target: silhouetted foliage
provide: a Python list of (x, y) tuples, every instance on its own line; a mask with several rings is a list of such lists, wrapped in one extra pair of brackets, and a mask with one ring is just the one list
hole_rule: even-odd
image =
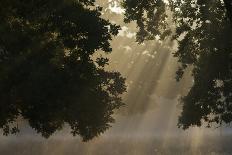
[(166, 22), (167, 14), (165, 13), (166, 9), (166, 4), (161, 0), (153, 1), (155, 0), (124, 0), (122, 4), (125, 9), (125, 16), (124, 21), (127, 23), (135, 20), (138, 26), (139, 30), (136, 37), (137, 41), (141, 43), (145, 40), (154, 40), (157, 35), (161, 37), (162, 38), (164, 38), (171, 33), (170, 29), (168, 29), (167, 20)]
[(108, 59), (101, 57), (96, 58), (94, 54), (98, 49), (107, 52), (111, 52), (110, 41), (113, 35), (117, 35), (120, 26), (112, 24), (106, 20), (101, 18), (101, 8), (94, 6), (94, 0), (5, 0), (1, 0), (0, 3), (0, 105), (0, 126), (3, 130), (5, 135), (18, 132), (17, 121), (20, 119), (28, 120), (30, 126), (43, 136), (48, 137), (56, 131), (60, 129), (66, 124), (70, 126), (72, 135), (80, 135), (86, 141), (98, 135), (106, 130), (114, 120), (112, 117), (113, 111), (123, 105), (120, 95), (125, 91), (125, 79), (117, 72), (105, 71), (104, 66), (108, 64)]
[(227, 13), (227, 17), (228, 17), (232, 25), (232, 0), (223, 0)]
[[(220, 125), (224, 123), (230, 123), (232, 120), (232, 50), (231, 5), (230, 0), (224, 0), (225, 3), (219, 0), (211, 0), (207, 1), (199, 0), (194, 1), (188, 0), (178, 0), (165, 2), (161, 0), (154, 1), (150, 0), (137, 1), (129, 0), (124, 0), (123, 5), (126, 10), (125, 16), (125, 21), (136, 21), (140, 30), (137, 35), (138, 41), (153, 39), (156, 35), (160, 36), (161, 41), (167, 33), (170, 37), (178, 42), (178, 50), (174, 52), (174, 56), (177, 57), (181, 65), (177, 73), (176, 79), (180, 80), (184, 73), (184, 70), (189, 66), (193, 67), (193, 75), (194, 83), (188, 94), (182, 98), (183, 106), (183, 110), (178, 123), (179, 127), (185, 129), (193, 125), (201, 126), (203, 121), (206, 122), (209, 127), (215, 123)], [(168, 33), (169, 26), (168, 28), (170, 17), (175, 24), (175, 31)], [(166, 32), (162, 28), (166, 28)]]

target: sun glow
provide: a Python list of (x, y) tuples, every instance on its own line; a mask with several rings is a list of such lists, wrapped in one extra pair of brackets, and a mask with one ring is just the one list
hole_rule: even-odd
[[(97, 2), (105, 5), (105, 11), (102, 16), (122, 26), (117, 37), (112, 40), (112, 53), (104, 56), (109, 58), (110, 61), (107, 69), (119, 71), (126, 78), (127, 90), (123, 97), (126, 106), (116, 112), (115, 116), (116, 122), (107, 132), (87, 143), (83, 143), (79, 138), (68, 137), (68, 129), (54, 136), (50, 140), (39, 139), (35, 139), (39, 137), (30, 137), (30, 131), (25, 129), (26, 134), (11, 138), (13, 143), (0, 141), (0, 149), (10, 147), (9, 152), (14, 151), (12, 148), (20, 149), (15, 146), (22, 146), (29, 150), (38, 150), (37, 154), (43, 155), (50, 154), (59, 155), (68, 154), (99, 155), (108, 154), (117, 155), (121, 154), (130, 155), (165, 154), (173, 154), (172, 150), (179, 151), (184, 154), (191, 154), (196, 155), (201, 154), (200, 150), (206, 140), (203, 139), (211, 134), (216, 136), (215, 140), (219, 140), (218, 131), (214, 130), (194, 128), (184, 131), (177, 127), (178, 117), (181, 111), (181, 106), (179, 101), (180, 97), (186, 94), (192, 84), (191, 69), (187, 70), (183, 78), (179, 83), (175, 81), (176, 72), (178, 65), (176, 58), (172, 56), (177, 47), (176, 43), (168, 39), (162, 42), (157, 40), (155, 41), (147, 41), (141, 44), (136, 43), (136, 35), (137, 29), (135, 23), (124, 24), (122, 14), (126, 11), (121, 8), (118, 0), (100, 0)], [(19, 142), (24, 138), (30, 145)], [(205, 152), (210, 154), (213, 152)]]

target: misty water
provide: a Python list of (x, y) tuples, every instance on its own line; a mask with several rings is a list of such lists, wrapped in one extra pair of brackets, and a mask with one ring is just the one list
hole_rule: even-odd
[(171, 55), (175, 51), (177, 47), (176, 43), (168, 40), (162, 42), (158, 41), (148, 41), (142, 44), (136, 43), (135, 39), (136, 31), (136, 27), (134, 23), (127, 24), (123, 23), (123, 11), (117, 3), (101, 0), (101, 5), (106, 6), (102, 16), (108, 19), (114, 23), (120, 24), (122, 28), (117, 36), (112, 42), (113, 52), (107, 56), (110, 60), (109, 70), (115, 70), (120, 72), (126, 78), (127, 90), (123, 97), (124, 101), (127, 104), (115, 113), (114, 117), (116, 121), (111, 128), (101, 135), (88, 142), (82, 142), (79, 137), (72, 137), (69, 133), (69, 129), (65, 129), (57, 133), (47, 140), (36, 134), (33, 130), (26, 126), (22, 130), (21, 134), (6, 137), (2, 136), (0, 142), (0, 155), (71, 155), (75, 154), (80, 155), (132, 155), (175, 154), (186, 154), (201, 155), (210, 154), (214, 155), (219, 154), (232, 154), (232, 149), (230, 145), (232, 142), (232, 133), (229, 127), (218, 128), (214, 127), (210, 129), (204, 127), (198, 128), (191, 128), (185, 131), (177, 127), (178, 117), (181, 111), (181, 105), (179, 102), (179, 97), (186, 94), (191, 86), (192, 82), (190, 70), (186, 72), (183, 79), (179, 82), (175, 82), (175, 74), (177, 67), (177, 60)]

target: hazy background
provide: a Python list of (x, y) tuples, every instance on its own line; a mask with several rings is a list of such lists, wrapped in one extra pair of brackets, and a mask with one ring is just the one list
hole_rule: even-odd
[(178, 84), (175, 80), (175, 73), (178, 65), (176, 59), (172, 57), (172, 53), (176, 50), (177, 44), (168, 40), (163, 42), (157, 41), (148, 41), (142, 44), (135, 43), (136, 27), (134, 23), (126, 24), (123, 23), (123, 10), (117, 1), (107, 0), (99, 0), (98, 3), (105, 8), (102, 16), (109, 19), (110, 21), (121, 25), (122, 29), (112, 43), (113, 52), (107, 56), (110, 60), (109, 70), (115, 70), (121, 72), (123, 76), (127, 79), (126, 81), (128, 88), (123, 97), (126, 104), (127, 105), (115, 113), (116, 122), (107, 132), (89, 142), (83, 143), (79, 137), (72, 137), (69, 133), (68, 129), (62, 130), (47, 140), (42, 138), (26, 126), (23, 128), (21, 133), (15, 136), (1, 137), (0, 144), (0, 155), (6, 155), (70, 155), (74, 154), (83, 155), (127, 155), (172, 154), (193, 154), (197, 155), (212, 154), (232, 154), (232, 148), (229, 147), (232, 142), (232, 137), (230, 127), (207, 129), (203, 128), (192, 128), (185, 131), (178, 129), (177, 124), (178, 116), (181, 110), (181, 106), (179, 102), (179, 98), (186, 93), (191, 86), (192, 82), (190, 71), (186, 72), (184, 77)]

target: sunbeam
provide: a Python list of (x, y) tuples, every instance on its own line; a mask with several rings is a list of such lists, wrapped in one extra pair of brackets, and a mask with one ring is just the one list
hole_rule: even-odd
[[(119, 34), (110, 41), (113, 52), (105, 54), (102, 50), (98, 50), (94, 56), (101, 56), (109, 59), (109, 65), (105, 67), (107, 71), (119, 71), (125, 79), (127, 90), (122, 96), (123, 102), (126, 105), (114, 111), (115, 122), (110, 124), (112, 126), (103, 133), (87, 142), (83, 142), (79, 136), (74, 137), (70, 135), (70, 128), (65, 124), (65, 129), (57, 131), (48, 140), (35, 135), (36, 131), (25, 125), (23, 121), (16, 125), (22, 126), (22, 132), (17, 135), (11, 135), (8, 137), (1, 136), (0, 145), (0, 154), (11, 155), (65, 155), (67, 154), (88, 155), (161, 155), (188, 154), (193, 155), (216, 154), (224, 154), (222, 150), (227, 150), (226, 154), (231, 154), (229, 145), (231, 142), (231, 131), (228, 127), (214, 128), (203, 128), (193, 127), (186, 130), (178, 128), (178, 119), (182, 111), (181, 97), (186, 95), (194, 84), (191, 66), (187, 68), (180, 82), (176, 82), (176, 72), (180, 65), (177, 58), (172, 55), (178, 49), (178, 43), (169, 37), (162, 41), (158, 39), (147, 40), (142, 43), (136, 42), (136, 34), (138, 31), (138, 27), (135, 22), (125, 23), (123, 14), (126, 12), (121, 5), (122, 0), (98, 0), (96, 4), (103, 7), (102, 15), (100, 14), (103, 18), (121, 26)], [(226, 140), (227, 146), (223, 146), (222, 140)]]

